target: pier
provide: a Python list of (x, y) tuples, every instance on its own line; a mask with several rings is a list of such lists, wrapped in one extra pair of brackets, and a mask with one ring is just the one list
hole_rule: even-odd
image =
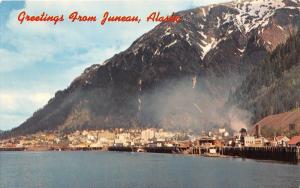
[(254, 159), (265, 160), (271, 160), (287, 162), (292, 163), (296, 163), (300, 162), (300, 147), (223, 147), (218, 149), (221, 155), (233, 156), (237, 156), (237, 157)]
[(17, 148), (0, 148), (0, 151), (25, 151), (25, 148), (24, 147), (21, 147)]
[(104, 149), (101, 147), (69, 147), (67, 148), (53, 148), (53, 150), (57, 151), (61, 151), (59, 150), (64, 151), (95, 151)]
[[(287, 162), (291, 163), (296, 164), (300, 162), (300, 147), (218, 147), (214, 147), (216, 153), (212, 156), (234, 156), (244, 158), (254, 159), (261, 160), (270, 160)], [(107, 151), (133, 152), (138, 152), (159, 153), (182, 154), (189, 154), (198, 155), (209, 156), (210, 152), (210, 148), (204, 147), (151, 147), (129, 147), (115, 146), (111, 146), (106, 148), (98, 147), (71, 147), (61, 148), (57, 147), (41, 148), (0, 148), (0, 152), (3, 151), (94, 151), (98, 150)]]
[(146, 152), (153, 153), (178, 153), (178, 151), (176, 147), (145, 147), (143, 148)]
[(116, 146), (111, 146), (106, 149), (109, 151), (113, 151), (128, 152), (136, 152), (138, 148), (136, 147), (130, 147)]
[(180, 153), (178, 149), (179, 148), (173, 147), (124, 147), (110, 146), (112, 147), (108, 147), (108, 151), (112, 151), (129, 152), (137, 152), (139, 149), (143, 151), (143, 152), (154, 153)]

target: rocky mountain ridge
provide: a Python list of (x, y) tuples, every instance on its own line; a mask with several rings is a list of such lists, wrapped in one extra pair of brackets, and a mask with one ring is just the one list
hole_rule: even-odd
[(70, 131), (81, 129), (124, 127), (136, 127), (155, 126), (171, 128), (204, 128), (208, 126), (231, 124), (226, 111), (221, 109), (231, 90), (236, 88), (251, 70), (281, 43), (285, 42), (289, 35), (298, 29), (300, 22), (299, 1), (291, 0), (247, 0), (196, 8), (175, 13), (183, 18), (179, 24), (171, 23), (162, 23), (136, 40), (127, 50), (115, 55), (101, 64), (91, 66), (72, 82), (68, 88), (62, 91), (58, 91), (48, 104), (36, 112), (28, 119), (18, 127), (6, 134), (10, 136), (33, 133), (39, 131), (51, 130)]

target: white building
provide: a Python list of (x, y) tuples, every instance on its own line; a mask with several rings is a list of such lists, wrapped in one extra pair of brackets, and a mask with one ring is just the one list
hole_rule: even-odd
[(255, 137), (253, 136), (245, 136), (244, 139), (244, 146), (246, 147), (250, 147), (255, 145)]
[(155, 131), (156, 133), (155, 129), (145, 129), (147, 130), (143, 130), (141, 133), (141, 140), (146, 141), (148, 141), (154, 138), (155, 138)]
[(265, 140), (263, 137), (257, 138), (253, 136), (245, 136), (244, 139), (244, 146), (247, 147), (260, 147), (264, 146)]
[(228, 137), (229, 135), (230, 134), (226, 131), (225, 133), (224, 131), (224, 137)]
[(224, 128), (219, 128), (219, 133), (222, 134), (226, 132), (226, 129)]
[(285, 147), (289, 144), (287, 144), (290, 140), (288, 137), (284, 136), (278, 136), (274, 138), (274, 142), (275, 146), (280, 146)]

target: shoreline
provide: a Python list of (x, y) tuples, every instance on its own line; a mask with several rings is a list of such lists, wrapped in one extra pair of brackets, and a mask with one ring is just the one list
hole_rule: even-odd
[(190, 157), (209, 158), (230, 159), (228, 160), (238, 159), (243, 161), (245, 160), (249, 160), (257, 162), (266, 163), (282, 164), (291, 165), (299, 165), (300, 167), (300, 163), (293, 163), (285, 161), (271, 160), (256, 159), (250, 158), (245, 158), (237, 156), (221, 155), (217, 157), (212, 157), (203, 155), (193, 154), (173, 153), (160, 153), (140, 152), (128, 152), (118, 151), (98, 150), (64, 150), (60, 151), (56, 150), (23, 150), (21, 151), (0, 151), (0, 155), (1, 153), (1, 152), (5, 153), (6, 152), (12, 152), (16, 153), (20, 152), (25, 153), (33, 153), (38, 152), (36, 153), (43, 152), (55, 152), (59, 153), (70, 152), (96, 152), (115, 153), (129, 153), (154, 154), (159, 154), (174, 155), (182, 157)]
[[(245, 155), (244, 151), (248, 151), (244, 148), (228, 148), (224, 147), (222, 148), (218, 148), (218, 152), (213, 154), (208, 152), (200, 153), (202, 152), (196, 153), (187, 153), (175, 147), (78, 147), (72, 148), (68, 147), (64, 148), (52, 147), (42, 147), (28, 148), (22, 147), (24, 148), (0, 148), (0, 153), (3, 152), (65, 152), (88, 151), (113, 152), (144, 153), (154, 153), (171, 154), (187, 156), (195, 156), (213, 158), (231, 158), (250, 159), (258, 161), (273, 162), (278, 162), (292, 164), (300, 164), (300, 147), (294, 148), (276, 148), (281, 151), (281, 153), (274, 153), (274, 147), (268, 151), (268, 148), (261, 148), (260, 151), (257, 151), (257, 148), (251, 148), (251, 152), (250, 155)], [(225, 151), (226, 149), (230, 150), (234, 149), (239, 152), (229, 153)], [(261, 153), (261, 150), (265, 152), (264, 154)], [(274, 154), (276, 154), (277, 157), (274, 158)], [(288, 156), (286, 151), (289, 151)]]

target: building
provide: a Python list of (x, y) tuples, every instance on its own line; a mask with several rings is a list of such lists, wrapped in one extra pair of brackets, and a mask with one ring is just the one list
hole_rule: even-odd
[(215, 139), (211, 138), (213, 137), (202, 136), (200, 139), (196, 139), (194, 142), (195, 147), (196, 146), (205, 147), (211, 147), (215, 146)]
[(145, 129), (147, 130), (143, 130), (141, 133), (141, 139), (144, 141), (148, 141), (154, 138), (155, 136), (155, 131), (156, 133), (155, 129)]
[(300, 135), (296, 136), (295, 136), (290, 139), (290, 141), (288, 141), (288, 145), (292, 147), (299, 146), (300, 146)]
[(247, 147), (253, 147), (255, 144), (255, 137), (253, 136), (245, 136), (244, 139), (244, 146)]
[(220, 134), (224, 134), (226, 131), (226, 129), (224, 128), (219, 128), (219, 132)]
[(184, 148), (188, 148), (192, 147), (192, 145), (191, 141), (180, 141), (179, 143), (178, 141), (177, 147)]
[(291, 140), (287, 137), (285, 136), (278, 136), (274, 138), (274, 144), (275, 146), (286, 147), (288, 142)]
[(257, 138), (253, 136), (245, 136), (244, 139), (244, 146), (247, 147), (260, 147), (264, 146), (265, 142), (265, 139), (263, 137)]
[(244, 138), (248, 135), (247, 132), (248, 131), (244, 128), (241, 128), (239, 132), (238, 139), (236, 141), (237, 144), (243, 146), (244, 146), (245, 142)]
[(261, 128), (260, 124), (256, 124), (255, 127), (255, 135), (257, 138), (261, 137)]

